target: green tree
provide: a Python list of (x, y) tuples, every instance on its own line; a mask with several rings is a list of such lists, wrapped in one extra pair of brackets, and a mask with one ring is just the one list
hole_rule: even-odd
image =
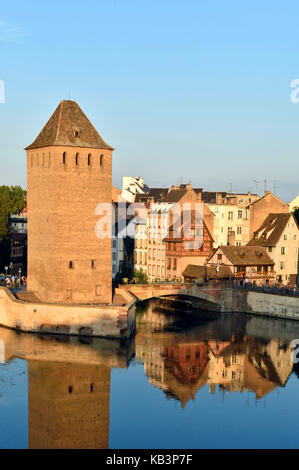
[(4, 266), (9, 263), (10, 253), (10, 233), (11, 235), (10, 217), (11, 215), (19, 212), (23, 209), (25, 205), (26, 191), (19, 186), (4, 186), (0, 186), (0, 272), (3, 272)]
[(140, 270), (136, 270), (134, 273), (134, 279), (140, 284), (147, 284), (148, 282), (148, 277), (146, 273), (141, 269)]

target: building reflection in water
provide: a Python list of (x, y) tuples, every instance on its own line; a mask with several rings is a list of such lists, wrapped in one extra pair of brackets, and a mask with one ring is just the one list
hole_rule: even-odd
[(280, 326), (282, 331), (279, 338), (271, 338), (271, 328), (268, 329), (268, 339), (261, 335), (261, 324), (266, 329), (266, 323), (271, 326), (272, 320), (239, 315), (215, 315), (216, 318), (186, 330), (181, 334), (177, 331), (171, 333), (171, 326), (175, 326), (176, 320), (174, 315), (167, 316), (152, 302), (147, 306), (147, 310), (139, 319), (137, 333), (135, 341), (137, 359), (144, 364), (144, 370), (149, 379), (150, 383), (164, 391), (166, 397), (178, 399), (184, 408), (190, 399), (195, 399), (196, 392), (205, 385), (209, 385), (210, 394), (217, 390), (230, 392), (237, 391), (253, 391), (258, 400), (277, 387), (284, 387), (293, 369), (291, 341), (299, 334), (299, 328), (297, 325), (298, 332), (294, 331), (294, 322), (282, 322)]
[(126, 345), (114, 340), (84, 339), (85, 345), (76, 338), (54, 338), (50, 336), (41, 337), (28, 334), (18, 334), (7, 329), (0, 329), (0, 338), (2, 342), (5, 362), (18, 357), (28, 361), (29, 448), (109, 448), (110, 368), (127, 368), (135, 352), (135, 361), (142, 363), (150, 384), (162, 390), (167, 398), (179, 400), (183, 408), (191, 400), (195, 400), (197, 391), (207, 385), (211, 394), (220, 391), (234, 392), (252, 391), (258, 400), (278, 387), (284, 387), (293, 369), (291, 358), (291, 341), (299, 335), (299, 325), (293, 322), (263, 319), (244, 315), (214, 314), (201, 315), (197, 324), (187, 328), (182, 321), (182, 315), (177, 316), (175, 312), (160, 311), (159, 305), (151, 301), (137, 316), (137, 333), (133, 343)]

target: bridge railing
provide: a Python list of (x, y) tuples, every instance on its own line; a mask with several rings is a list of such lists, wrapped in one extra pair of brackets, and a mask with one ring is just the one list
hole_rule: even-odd
[(249, 290), (255, 291), (258, 292), (269, 293), (279, 295), (281, 295), (299, 297), (299, 287), (295, 287), (277, 286), (256, 286), (249, 284), (245, 284), (241, 286), (237, 286), (238, 289)]

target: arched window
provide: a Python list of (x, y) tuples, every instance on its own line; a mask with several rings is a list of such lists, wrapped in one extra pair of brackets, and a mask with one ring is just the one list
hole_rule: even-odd
[(88, 166), (91, 166), (91, 154), (88, 154)]
[(100, 165), (102, 168), (103, 164), (104, 157), (102, 153), (100, 156)]
[(76, 153), (75, 160), (76, 165), (80, 164), (79, 163), (79, 153)]
[(65, 166), (66, 162), (66, 152), (63, 152), (63, 163)]

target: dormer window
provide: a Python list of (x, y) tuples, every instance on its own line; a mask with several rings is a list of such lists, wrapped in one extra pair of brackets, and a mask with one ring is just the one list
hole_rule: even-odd
[(74, 136), (76, 137), (80, 137), (81, 133), (81, 131), (78, 131), (78, 130), (74, 132)]

